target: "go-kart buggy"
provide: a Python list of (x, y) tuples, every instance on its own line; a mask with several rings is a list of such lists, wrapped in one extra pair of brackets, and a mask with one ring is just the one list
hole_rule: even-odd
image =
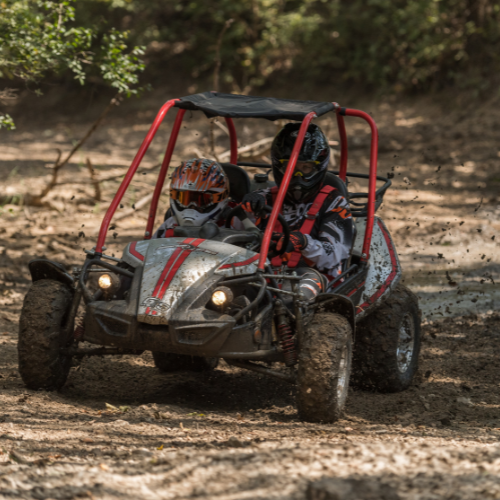
[[(333, 422), (339, 417), (346, 401), (352, 364), (357, 384), (383, 391), (400, 391), (409, 386), (417, 368), (420, 339), (420, 322), (417, 298), (400, 283), (401, 270), (397, 254), (386, 226), (375, 213), (392, 181), (377, 175), (378, 136), (375, 121), (364, 111), (345, 108), (331, 102), (298, 101), (207, 92), (168, 101), (159, 112), (121, 184), (102, 221), (96, 246), (88, 254), (83, 265), (69, 274), (61, 264), (40, 258), (29, 263), (33, 283), (27, 294), (21, 315), (19, 342), (19, 370), (26, 385), (31, 388), (60, 389), (65, 383), (73, 357), (110, 354), (140, 354), (145, 350), (152, 350), (156, 366), (163, 371), (213, 369), (221, 357), (229, 364), (297, 383), (297, 404), (300, 417), (307, 421)], [(273, 207), (266, 207), (268, 223), (264, 233), (242, 216), (237, 205), (231, 212), (223, 229), (210, 222), (200, 227), (177, 227), (172, 238), (151, 239), (159, 200), (186, 109), (203, 111), (207, 117), (224, 117), (230, 134), (230, 162), (222, 165), (230, 181), (231, 196), (236, 203), (253, 188), (271, 183), (266, 174), (255, 174), (252, 185), (244, 166), (271, 168), (268, 164), (238, 162), (237, 136), (233, 118), (289, 119), (302, 122), (286, 172)], [(270, 258), (277, 253), (270, 245), (276, 220), (281, 223), (286, 241), (290, 231), (280, 211), (310, 121), (329, 112), (335, 112), (339, 129), (341, 158), (339, 172), (328, 172), (325, 182), (336, 188), (350, 201), (356, 238), (343, 271), (314, 302), (306, 302), (299, 291), (298, 279), (292, 269), (271, 267)], [(174, 107), (178, 110), (153, 195), (144, 239), (127, 244), (120, 259), (105, 254), (105, 239), (112, 217), (167, 112)], [(369, 174), (347, 173), (347, 139), (343, 116), (361, 117), (369, 124), (372, 133)], [(348, 193), (348, 177), (368, 179), (368, 193)], [(245, 230), (231, 229), (231, 220), (240, 214)], [(92, 289), (90, 276), (98, 276), (99, 287)], [(102, 347), (79, 348), (80, 340)], [(76, 321), (78, 309), (84, 305), (83, 321)], [(288, 368), (276, 369), (271, 362), (283, 363)], [(377, 190), (377, 181), (384, 183)]]

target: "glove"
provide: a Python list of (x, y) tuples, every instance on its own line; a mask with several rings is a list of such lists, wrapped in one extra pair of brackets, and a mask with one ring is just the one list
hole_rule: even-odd
[(262, 194), (256, 193), (249, 193), (244, 195), (241, 206), (244, 210), (248, 212), (252, 212), (256, 215), (260, 215), (263, 210), (266, 203), (266, 198)]
[[(307, 247), (308, 242), (306, 236), (299, 231), (291, 231), (289, 241), (284, 253), (289, 253), (295, 251), (299, 252)], [(281, 233), (274, 233), (271, 240), (277, 241), (276, 248), (277, 252), (281, 252), (284, 242), (284, 235)]]

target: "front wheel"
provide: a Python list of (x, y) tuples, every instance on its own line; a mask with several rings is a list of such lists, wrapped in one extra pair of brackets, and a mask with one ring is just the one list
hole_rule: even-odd
[(178, 354), (153, 351), (153, 355), (155, 366), (162, 372), (189, 371), (199, 372), (210, 371), (217, 367), (219, 359), (215, 357), (206, 357), (182, 355)]
[(388, 299), (376, 310), (357, 325), (356, 347), (355, 345), (353, 378), (357, 387), (368, 389), (374, 389), (386, 393), (403, 391), (410, 386), (418, 368), (418, 360), (421, 342), (421, 321), (417, 297), (407, 288), (400, 283), (393, 291)]
[(66, 285), (53, 280), (43, 279), (32, 284), (25, 298), (20, 318), (20, 322), (18, 346), (19, 370), (22, 378), (27, 387), (34, 390), (41, 389), (51, 390), (60, 389), (66, 381), (71, 365), (71, 357), (64, 355), (61, 351), (66, 345), (63, 328), (71, 303), (73, 294)]
[(352, 352), (352, 328), (347, 319), (340, 315), (328, 312), (316, 314), (306, 329), (300, 342), (299, 363), (297, 381), (297, 405), (300, 418), (305, 421), (329, 423), (337, 420), (341, 415), (347, 398), (351, 368)]

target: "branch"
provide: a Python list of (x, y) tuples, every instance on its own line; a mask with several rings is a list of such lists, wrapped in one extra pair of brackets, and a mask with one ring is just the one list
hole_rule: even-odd
[(60, 167), (58, 166), (62, 153), (60, 149), (56, 149), (58, 156), (52, 171), (52, 178), (39, 195), (31, 195), (30, 193), (26, 193), (24, 197), (24, 205), (29, 205), (33, 206), (51, 208), (49, 209), (55, 208), (48, 202), (44, 202), (43, 199), (57, 183), (57, 178)]
[[(268, 137), (257, 141), (249, 145), (239, 148), (238, 149), (238, 155), (252, 152), (253, 154), (247, 156), (253, 156), (262, 155), (268, 150), (270, 145), (274, 139), (274, 137)], [(219, 155), (222, 162), (225, 159), (229, 159), (231, 152), (232, 151), (228, 150)]]
[(229, 136), (230, 136), (230, 134), (228, 128), (217, 120), (216, 121), (215, 119), (214, 124), (218, 127)]
[[(220, 52), (222, 44), (223, 37), (226, 31), (232, 23), (233, 23), (234, 19), (227, 19), (222, 29), (219, 34), (216, 46), (215, 57), (215, 65), (213, 79), (213, 90), (217, 92), (219, 89), (219, 76), (221, 64), (221, 57)], [(217, 118), (213, 118), (210, 122), (209, 132), (211, 149), (211, 155), (215, 157), (216, 161), (220, 161), (218, 157), (215, 150), (215, 144), (214, 123)]]
[(2, 90), (0, 90), (0, 103), (4, 104), (9, 101), (17, 99), (17, 94), (16, 96), (17, 89), (12, 89), (6, 88)]
[(234, 19), (227, 19), (220, 33), (217, 41), (215, 61), (216, 63), (214, 70), (213, 90), (217, 92), (219, 89), (219, 75), (221, 64), (221, 59), (220, 52), (222, 44), (223, 37), (226, 31), (234, 21)]
[(217, 162), (219, 162), (219, 159), (215, 150), (215, 144), (214, 123), (216, 119), (217, 118), (212, 118), (210, 121), (209, 131), (211, 148), (211, 152), (210, 154), (214, 157)]
[(62, 151), (61, 150), (57, 148), (56, 150), (58, 154), (57, 159), (52, 170), (52, 178), (48, 184), (47, 184), (38, 197), (40, 200), (45, 197), (56, 184), (57, 182), (58, 173), (61, 167), (59, 164), (60, 159), (62, 155)]
[(149, 193), (149, 194), (140, 199), (139, 201), (134, 204), (134, 208), (132, 208), (128, 209), (114, 217), (114, 220), (120, 220), (127, 217), (131, 215), (137, 210), (141, 208), (147, 204), (148, 202), (152, 200), (153, 196), (154, 193)]
[(102, 197), (101, 196), (101, 192), (100, 188), (99, 181), (95, 176), (95, 172), (92, 166), (90, 159), (86, 158), (86, 164), (90, 174), (91, 182), (93, 184), (95, 192), (95, 200), (97, 201), (101, 201)]
[[(122, 177), (126, 174), (129, 169), (127, 168), (121, 173), (106, 177), (101, 178), (97, 178), (96, 181), (100, 183), (114, 180), (118, 179)], [(78, 181), (74, 180), (66, 181), (57, 183), (56, 186), (72, 184), (87, 184), (90, 182), (87, 180)], [(151, 171), (159, 167), (162, 164), (157, 164), (151, 167), (144, 168), (139, 172), (137, 172), (137, 175), (146, 172)]]
[(33, 195), (27, 194), (24, 201), (26, 205), (41, 206), (51, 206), (51, 205), (42, 201), (45, 196), (58, 184), (57, 179), (60, 169), (66, 165), (74, 154), (88, 139), (97, 128), (112, 108), (120, 103), (121, 94), (116, 94), (94, 123), (91, 126), (84, 136), (72, 149), (63, 161), (60, 161), (62, 153), (58, 148), (58, 156), (53, 168), (51, 181), (44, 188), (39, 195)]
[(57, 165), (59, 169), (68, 163), (68, 162), (74, 154), (88, 139), (115, 105), (119, 105), (121, 101), (121, 96), (118, 92), (111, 100), (108, 105), (97, 119), (92, 125), (84, 136), (73, 148), (63, 161), (58, 165), (57, 161), (54, 169)]

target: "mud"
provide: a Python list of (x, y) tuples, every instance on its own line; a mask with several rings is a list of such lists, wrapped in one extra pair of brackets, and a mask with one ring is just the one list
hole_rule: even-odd
[[(16, 340), (15, 327), (4, 337), (1, 353), (0, 498), (182, 498), (193, 497), (234, 499), (247, 498), (303, 498), (309, 481), (324, 477), (371, 478), (394, 487), (402, 498), (497, 498), (500, 492), (500, 423), (498, 387), (498, 356), (500, 348), (500, 316), (493, 315), (483, 318), (469, 317), (427, 327), (421, 358), (421, 372), (415, 384), (402, 394), (381, 394), (350, 390), (345, 417), (333, 425), (305, 424), (298, 420), (294, 399), (295, 389), (290, 385), (221, 364), (212, 374), (160, 374), (154, 367), (150, 353), (138, 357), (87, 358), (71, 370), (67, 386), (59, 393), (26, 391), (16, 370)], [(17, 464), (11, 452), (19, 454), (27, 463)]]
[[(195, 373), (161, 374), (154, 367), (151, 355), (84, 359), (71, 369), (67, 385), (59, 392), (29, 391), (23, 385), (17, 369), (17, 328), (22, 302), (30, 283), (26, 263), (35, 255), (55, 259), (70, 267), (83, 261), (82, 248), (92, 248), (105, 209), (118, 185), (116, 179), (101, 183), (103, 201), (97, 201), (91, 184), (62, 184), (47, 197), (54, 209), (3, 205), (0, 222), (0, 498), (53, 499), (193, 498), (246, 499), (304, 499), (310, 482), (325, 477), (368, 479), (393, 488), (402, 499), (459, 499), (500, 498), (500, 401), (499, 392), (500, 316), (498, 312), (499, 250), (495, 239), (500, 225), (497, 133), (500, 128), (500, 112), (488, 103), (477, 105), (474, 114), (464, 106), (451, 111), (440, 104), (421, 100), (414, 102), (353, 102), (353, 107), (370, 110), (380, 126), (381, 150), (379, 171), (394, 173), (394, 183), (380, 212), (396, 242), (404, 272), (405, 284), (420, 296), (424, 319), (420, 369), (413, 385), (405, 392), (389, 395), (350, 389), (344, 417), (335, 424), (303, 424), (297, 417), (294, 386), (222, 364), (210, 375)], [(0, 135), (0, 172), (4, 193), (12, 196), (38, 190), (48, 179), (56, 146), (67, 150), (92, 120), (92, 109), (75, 124), (71, 117), (53, 114), (33, 116), (30, 122), (18, 121), (18, 132)], [(69, 166), (60, 180), (88, 182), (87, 156), (100, 176), (119, 175), (132, 158), (160, 101), (152, 96), (149, 101), (120, 108)], [(132, 210), (132, 215), (116, 221), (108, 239), (108, 252), (119, 254), (125, 243), (142, 235), (147, 213), (144, 209)], [(209, 150), (207, 126), (193, 117), (175, 159)], [(349, 165), (359, 172), (366, 168), (367, 129), (348, 122), (352, 147)], [(153, 173), (138, 176), (118, 213), (123, 213), (152, 189)], [(272, 134), (277, 127), (267, 123), (262, 127), (241, 125), (243, 145)], [(163, 126), (159, 140), (144, 163), (152, 168), (166, 144)], [(225, 150), (227, 137), (216, 129), (219, 154)], [(165, 197), (159, 213), (168, 205)]]
[(390, 392), (400, 392), (406, 390), (411, 384), (417, 374), (419, 354), (421, 346), (421, 320), (417, 297), (401, 283), (395, 287), (390, 296), (380, 307), (365, 319), (356, 324), (356, 339), (352, 378), (352, 384), (361, 388), (378, 390), (385, 393)]

